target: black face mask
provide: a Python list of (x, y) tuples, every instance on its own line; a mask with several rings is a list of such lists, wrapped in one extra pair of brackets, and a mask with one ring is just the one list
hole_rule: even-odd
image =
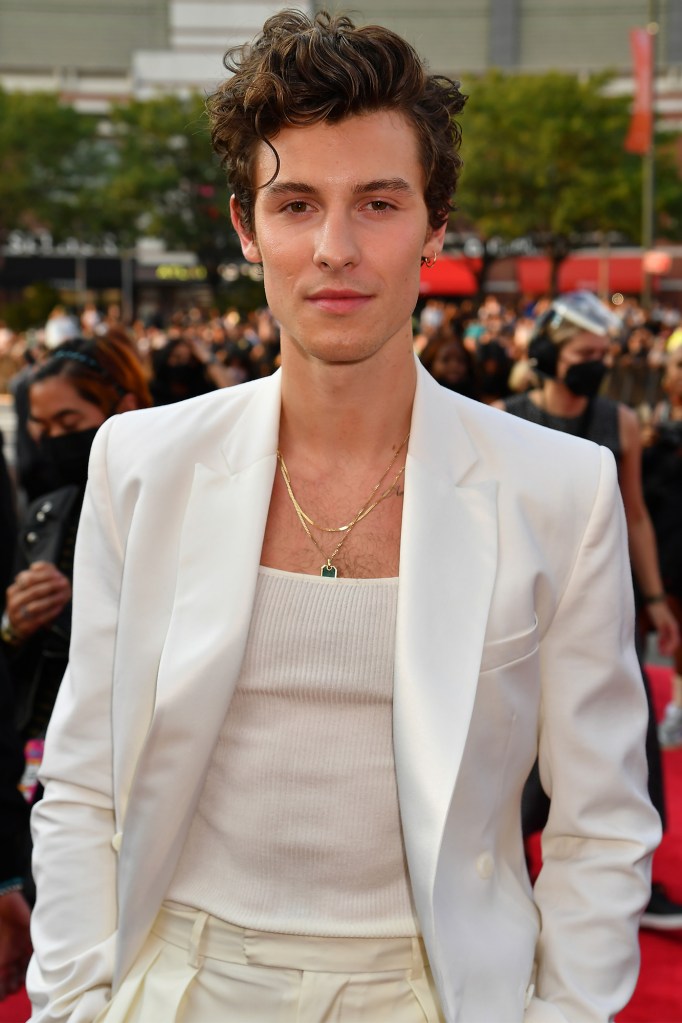
[(591, 360), (571, 365), (566, 372), (563, 382), (570, 391), (577, 396), (592, 398), (597, 395), (608, 369), (602, 360)]
[(41, 446), (46, 456), (54, 466), (61, 486), (72, 484), (83, 486), (87, 483), (88, 464), (91, 447), (98, 427), (53, 437), (44, 437), (41, 442)]

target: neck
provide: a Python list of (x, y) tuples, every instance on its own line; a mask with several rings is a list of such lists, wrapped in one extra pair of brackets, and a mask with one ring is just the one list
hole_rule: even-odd
[(411, 344), (404, 351), (388, 353), (380, 352), (368, 359), (357, 363), (328, 364), (303, 358), (282, 348), (282, 407), (280, 427), (280, 448), (284, 451), (304, 452), (309, 461), (324, 468), (337, 463), (359, 460), (370, 464), (388, 450), (398, 448), (409, 430), (416, 383), (416, 369)]
[(585, 410), (588, 404), (588, 398), (576, 395), (571, 391), (559, 380), (548, 378), (544, 383), (541, 393), (541, 404), (545, 411), (551, 414), (568, 418), (581, 415)]

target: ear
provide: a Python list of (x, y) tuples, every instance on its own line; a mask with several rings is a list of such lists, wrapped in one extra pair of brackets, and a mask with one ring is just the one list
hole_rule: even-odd
[(433, 228), (429, 227), (424, 244), (422, 255), (429, 259), (433, 258), (434, 254), (439, 255), (443, 248), (447, 226), (447, 222), (437, 228)]
[(234, 195), (230, 197), (230, 214), (232, 224), (239, 238), (244, 257), (248, 262), (255, 263), (260, 263), (261, 259), (260, 252), (253, 233), (245, 228), (242, 218), (241, 209)]

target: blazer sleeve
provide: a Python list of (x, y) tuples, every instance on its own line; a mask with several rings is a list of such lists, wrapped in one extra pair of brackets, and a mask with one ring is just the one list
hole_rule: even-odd
[(590, 1023), (605, 1023), (630, 1000), (639, 970), (638, 928), (640, 916), (649, 898), (651, 856), (660, 839), (660, 821), (648, 798), (645, 742), (647, 710), (642, 678), (633, 643), (634, 614), (626, 528), (613, 455), (601, 448), (601, 472), (592, 509), (557, 611), (541, 642), (542, 700), (539, 745), (540, 777), (552, 803), (542, 842), (543, 865), (535, 887), (535, 899), (541, 915), (536, 988), (539, 997), (553, 1003), (570, 1019)]
[(123, 547), (114, 525), (106, 471), (106, 451), (114, 416), (98, 431), (91, 454), (89, 478), (80, 521), (74, 565), (74, 610), (69, 664), (49, 726), (41, 775), (46, 794), (33, 810), (32, 827), (34, 845), (33, 866), (38, 896), (32, 919), (33, 956), (26, 980), (33, 1008), (32, 1023), (91, 1023), (105, 1004), (110, 994), (117, 923), (116, 856), (112, 843), (115, 831), (112, 771), (111, 694)]

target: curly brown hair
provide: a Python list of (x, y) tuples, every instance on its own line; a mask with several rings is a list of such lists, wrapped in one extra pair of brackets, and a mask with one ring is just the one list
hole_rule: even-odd
[(424, 197), (431, 227), (438, 228), (447, 221), (462, 163), (459, 153), (462, 132), (454, 117), (463, 109), (467, 97), (460, 92), (459, 83), (444, 77), (429, 74), (417, 53), (405, 40), (385, 27), (374, 25), (357, 28), (347, 16), (320, 11), (311, 19), (299, 10), (283, 10), (267, 20), (255, 42), (228, 50), (223, 63), (232, 74), (208, 100), (213, 146), (227, 172), (245, 228), (252, 232), (255, 191), (252, 182), (253, 159), (259, 142), (271, 147), (277, 162), (273, 181), (279, 171), (279, 159), (272, 141), (283, 127), (304, 126), (326, 121), (334, 124), (350, 116), (388, 109), (402, 113), (416, 130), (425, 180)]

